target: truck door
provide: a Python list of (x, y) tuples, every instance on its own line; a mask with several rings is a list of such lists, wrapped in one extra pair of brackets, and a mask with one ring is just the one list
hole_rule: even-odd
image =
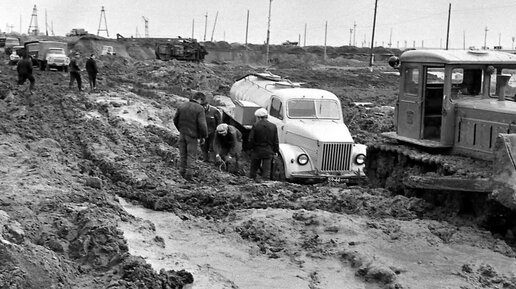
[(421, 135), (421, 131), (422, 101), (423, 100), (422, 93), (422, 75), (420, 67), (407, 65), (403, 67), (401, 72), (402, 86), (400, 93), (397, 110), (397, 134), (404, 137), (416, 139), (420, 139)]
[(271, 100), (271, 104), (269, 108), (269, 121), (276, 125), (277, 126), (278, 134), (278, 138), (280, 143), (283, 143), (285, 139), (284, 127), (284, 123), (283, 123), (285, 115), (284, 109), (284, 105), (283, 104), (279, 98), (275, 96), (273, 96)]

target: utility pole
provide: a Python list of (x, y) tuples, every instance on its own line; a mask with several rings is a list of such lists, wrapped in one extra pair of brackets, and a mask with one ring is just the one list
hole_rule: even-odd
[(195, 19), (196, 18), (192, 19), (192, 34), (191, 38), (194, 39), (195, 24)]
[(399, 39), (397, 42), (397, 47), (399, 50), (400, 45), (399, 47)]
[(327, 24), (328, 24), (326, 20), (325, 25), (325, 30), (324, 47), (324, 61), (326, 61), (327, 57)]
[(36, 37), (39, 33), (38, 23), (37, 18), (37, 9), (36, 5), (34, 5), (28, 30), (28, 35), (36, 35)]
[(512, 38), (512, 49), (514, 49), (514, 44), (515, 40), (516, 40), (514, 36)]
[(349, 42), (349, 46), (351, 46), (352, 42), (352, 38), (353, 28), (350, 28), (350, 35)]
[(467, 49), (466, 48), (466, 41), (465, 30), (463, 30), (463, 50)]
[(305, 22), (304, 31), (304, 41), (303, 46), (306, 46), (306, 36), (307, 32), (306, 34), (307, 30), (307, 25)]
[(388, 45), (390, 49), (392, 45), (392, 27), (390, 30), (390, 35), (389, 42)]
[(245, 42), (245, 46), (247, 47), (248, 43), (248, 35), (249, 19), (249, 10), (247, 10), (247, 14), (246, 27)]
[(211, 37), (211, 42), (213, 42), (214, 33), (217, 21), (218, 15), (218, 11), (216, 12), (216, 16), (215, 18), (213, 27)]
[(355, 42), (356, 37), (355, 39), (356, 33), (356, 25), (357, 27), (356, 21), (354, 21), (353, 32), (353, 46), (356, 46), (356, 40)]
[(207, 23), (208, 14), (206, 11), (205, 18), (205, 24), (204, 39), (203, 37), (205, 43), (206, 39), (207, 25)]
[(51, 19), (51, 32), (52, 36), (55, 36), (53, 28), (53, 22)]
[(266, 44), (266, 62), (268, 65), (269, 61), (269, 50), (270, 32), (271, 14), (271, 12), (272, 0), (269, 0), (269, 4), (268, 19), (267, 31)]
[(499, 39), (498, 46), (502, 47), (501, 46), (501, 33), (499, 33)]
[(45, 24), (46, 32), (46, 36), (48, 36), (48, 28), (47, 13), (47, 9), (45, 9)]
[(376, 22), (377, 6), (378, 0), (375, 0), (374, 16), (373, 21), (373, 26), (371, 42), (371, 46), (370, 57), (369, 65), (372, 69), (374, 59), (374, 55), (373, 51), (374, 47), (374, 39)]
[(448, 50), (449, 46), (449, 36), (450, 26), (451, 10), (451, 3), (449, 3), (448, 19), (446, 40), (446, 50)]
[(488, 28), (486, 25), (485, 29), (484, 44), (484, 45), (483, 49), (486, 50), (487, 48), (486, 43)]
[[(97, 37), (99, 35), (100, 31), (105, 31), (108, 38), (109, 36), (107, 25), (106, 16), (104, 6), (102, 6), (101, 9), (101, 11), (99, 25), (97, 33)], [(102, 19), (104, 19), (105, 29), (101, 29)]]

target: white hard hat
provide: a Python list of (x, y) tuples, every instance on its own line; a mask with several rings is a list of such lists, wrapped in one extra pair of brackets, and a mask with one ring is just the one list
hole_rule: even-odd
[(266, 109), (262, 108), (258, 109), (254, 113), (256, 117), (267, 117), (268, 115), (268, 113)]
[(228, 125), (224, 123), (217, 125), (216, 131), (218, 134), (222, 134), (223, 135), (227, 134), (228, 129)]

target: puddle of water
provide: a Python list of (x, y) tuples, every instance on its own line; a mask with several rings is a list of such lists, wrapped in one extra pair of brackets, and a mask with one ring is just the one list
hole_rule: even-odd
[[(212, 222), (201, 219), (195, 219), (183, 221), (173, 213), (154, 211), (130, 204), (121, 198), (120, 202), (126, 211), (132, 215), (147, 221), (138, 227), (134, 224), (124, 223), (119, 224), (128, 242), (130, 254), (144, 257), (149, 264), (157, 271), (163, 268), (167, 270), (179, 270), (184, 269), (192, 273), (195, 281), (189, 288), (199, 289), (236, 288), (256, 289), (273, 288), (296, 289), (300, 288), (351, 289), (379, 288), (370, 284), (365, 284), (354, 276), (354, 271), (346, 266), (336, 259), (323, 259), (303, 258), (301, 262), (283, 257), (276, 259), (272, 259), (260, 253), (256, 245), (242, 240), (236, 233), (219, 232), (220, 228)], [(153, 240), (155, 236), (160, 236), (164, 239), (165, 247), (161, 247)], [(155, 227), (155, 231), (150, 230), (150, 221)], [(315, 279), (312, 272), (317, 272)]]

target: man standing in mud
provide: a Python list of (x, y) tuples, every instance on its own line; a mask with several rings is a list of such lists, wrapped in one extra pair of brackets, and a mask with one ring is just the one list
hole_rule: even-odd
[(31, 95), (35, 84), (35, 79), (32, 74), (33, 73), (32, 62), (28, 57), (26, 54), (23, 54), (23, 59), (19, 61), (17, 65), (18, 81), (18, 85), (23, 85), (27, 79), (28, 80), (30, 81), (29, 92)]
[(95, 59), (95, 55), (93, 54), (91, 54), (86, 63), (86, 70), (88, 74), (89, 83), (90, 87), (90, 91), (93, 91), (96, 87), (96, 78), (98, 71), (97, 65)]
[(204, 109), (200, 103), (204, 102), (206, 98), (204, 94), (200, 92), (196, 92), (190, 100), (179, 107), (174, 117), (173, 121), (180, 134), (179, 140), (180, 160), (180, 175), (187, 180), (192, 180), (192, 166), (197, 158), (198, 140), (206, 138), (208, 134), (205, 114)]
[(77, 62), (80, 56), (78, 52), (76, 52), (74, 56), (71, 60), (69, 64), (70, 78), (69, 87), (71, 90), (74, 80), (78, 81), (77, 82), (77, 83), (79, 91), (82, 91), (82, 83), (80, 73), (80, 69)]
[(257, 181), (257, 171), (261, 168), (261, 177), (266, 180), (270, 180), (271, 174), (272, 160), (279, 151), (279, 144), (277, 128), (274, 124), (268, 121), (268, 113), (263, 107), (255, 111), (256, 122), (253, 126), (250, 132), (248, 142), (249, 140), (249, 146), (251, 150), (251, 158), (250, 177)]
[(201, 145), (201, 149), (203, 154), (203, 159), (205, 162), (209, 162), (213, 161), (213, 144), (215, 136), (215, 132), (218, 125), (221, 124), (221, 115), (220, 111), (216, 108), (210, 105), (206, 99), (200, 104), (204, 107), (208, 132), (208, 136)]

